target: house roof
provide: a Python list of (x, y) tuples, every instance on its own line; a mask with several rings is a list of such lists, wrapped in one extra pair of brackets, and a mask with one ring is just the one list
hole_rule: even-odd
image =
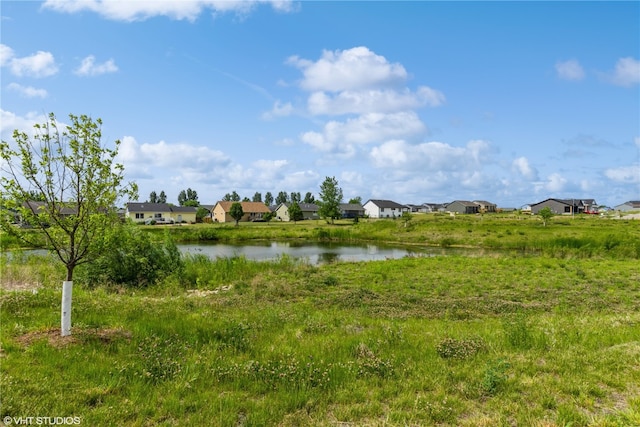
[(146, 203), (130, 202), (126, 205), (128, 212), (147, 212), (151, 211), (158, 212), (171, 212), (171, 205), (164, 203)]
[(375, 205), (380, 208), (399, 208), (401, 209), (406, 207), (403, 205), (390, 200), (374, 199), (370, 199), (366, 204), (371, 202)]
[(553, 201), (570, 206), (582, 204), (581, 200), (579, 199), (565, 199), (549, 198), (537, 203), (530, 204), (531, 207), (536, 206), (546, 202)]
[(476, 207), (477, 205), (478, 204), (470, 201), (458, 200), (456, 200), (446, 205), (449, 206), (455, 203), (461, 204), (463, 206), (467, 206)]
[(623, 205), (628, 205), (634, 208), (636, 208), (640, 209), (640, 201), (628, 201), (626, 202), (621, 204), (620, 206)]
[(230, 212), (231, 206), (235, 203), (240, 203), (242, 207), (243, 213), (267, 213), (271, 212), (269, 208), (264, 203), (260, 202), (245, 202), (223, 201), (219, 201), (216, 206), (220, 205), (224, 212)]
[[(300, 208), (303, 212), (311, 211), (313, 212), (319, 210), (319, 206), (315, 204), (311, 203), (298, 203), (298, 204)], [(276, 211), (280, 206), (284, 205), (288, 208), (293, 204), (290, 202), (280, 203), (276, 208)]]
[(170, 210), (173, 212), (178, 213), (195, 213), (197, 212), (197, 208), (192, 206), (170, 206)]
[(474, 203), (487, 206), (487, 205), (491, 205), (496, 206), (495, 204), (488, 201), (480, 200), (474, 200), (473, 203)]
[(348, 211), (364, 211), (363, 205), (355, 203), (345, 203), (339, 205), (341, 210)]

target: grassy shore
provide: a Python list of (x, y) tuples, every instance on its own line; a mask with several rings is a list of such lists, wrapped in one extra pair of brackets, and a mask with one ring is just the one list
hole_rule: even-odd
[(58, 338), (61, 268), (29, 257), (2, 258), (2, 283), (39, 284), (37, 290), (1, 292), (0, 416), (80, 417), (81, 425), (360, 426), (448, 425), (453, 426), (625, 426), (640, 425), (640, 272), (637, 253), (638, 221), (557, 218), (546, 228), (532, 218), (487, 217), (426, 217), (412, 220), (406, 227), (399, 221), (375, 221), (329, 226), (317, 223), (224, 226), (172, 227), (176, 234), (213, 230), (219, 241), (234, 233), (263, 238), (328, 238), (444, 245), (441, 239), (450, 238), (450, 245), (482, 247), (520, 248), (520, 252), (488, 257), (436, 257), (313, 266), (284, 257), (275, 262), (253, 262), (240, 258), (206, 261), (199, 257), (188, 258), (184, 273), (144, 289), (74, 287), (73, 336)]

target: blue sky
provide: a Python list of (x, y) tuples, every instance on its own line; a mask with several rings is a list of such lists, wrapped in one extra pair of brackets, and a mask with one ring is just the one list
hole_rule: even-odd
[(504, 207), (516, 207), (550, 198), (591, 198), (611, 207), (629, 200), (640, 200), (640, 2), (429, 2), (149, 1), (1, 1), (1, 134), (6, 141), (15, 127), (26, 131), (52, 111), (62, 122), (70, 112), (103, 119), (103, 143), (121, 140), (119, 161), (124, 164), (127, 180), (138, 183), (141, 202), (153, 191), (164, 191), (174, 204), (181, 189), (196, 189), (201, 203), (213, 204), (232, 191), (252, 199), (255, 192), (311, 192), (317, 196), (324, 177), (335, 176), (346, 198), (389, 199), (402, 203), (445, 202), (456, 200), (488, 200)]

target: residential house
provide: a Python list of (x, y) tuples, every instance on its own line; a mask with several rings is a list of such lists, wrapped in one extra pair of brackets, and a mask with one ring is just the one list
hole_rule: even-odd
[(477, 204), (479, 207), (479, 212), (486, 213), (493, 213), (497, 212), (497, 205), (487, 201), (481, 200), (474, 200), (473, 203)]
[(230, 210), (233, 203), (240, 203), (244, 214), (240, 221), (246, 222), (251, 221), (262, 220), (263, 215), (266, 213), (270, 213), (272, 211), (263, 202), (244, 202), (222, 201), (217, 202), (212, 211), (213, 222), (235, 222), (235, 219), (232, 218), (230, 214)]
[(408, 212), (410, 209), (405, 206), (390, 200), (370, 199), (363, 205), (366, 215), (371, 218), (393, 218), (400, 217), (403, 212)]
[(540, 210), (548, 206), (554, 214), (571, 214), (582, 213), (585, 209), (581, 199), (562, 199), (550, 198), (537, 203), (531, 204), (531, 214), (538, 214)]
[(427, 213), (435, 213), (437, 212), (444, 211), (444, 206), (443, 204), (433, 203), (424, 203), (420, 206), (422, 206), (422, 210), (420, 211)]
[(627, 211), (633, 211), (640, 210), (640, 201), (628, 201), (624, 203), (614, 207), (615, 210), (624, 212)]
[(362, 205), (358, 203), (343, 203), (338, 206), (342, 214), (342, 218), (357, 218), (365, 216), (365, 211)]
[[(318, 212), (319, 208), (316, 204), (306, 203), (298, 203), (299, 206), (302, 212), (303, 218), (305, 220), (315, 219), (319, 219)], [(286, 203), (280, 203), (274, 211), (276, 219), (282, 221), (291, 221), (289, 213), (289, 207), (293, 204), (288, 202)]]
[(176, 223), (188, 223), (195, 224), (197, 220), (197, 208), (192, 206), (170, 206), (171, 208), (170, 218)]
[(169, 221), (177, 223), (195, 223), (197, 208), (185, 206), (175, 206), (165, 203), (129, 202), (126, 206), (125, 217), (135, 222), (144, 222), (148, 220), (161, 221)]
[(471, 201), (456, 200), (446, 205), (446, 211), (462, 214), (474, 214), (479, 213), (480, 209), (479, 205)]

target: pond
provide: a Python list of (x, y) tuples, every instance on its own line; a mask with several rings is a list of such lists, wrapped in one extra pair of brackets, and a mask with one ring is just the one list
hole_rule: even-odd
[(366, 244), (331, 243), (317, 242), (275, 242), (232, 244), (208, 244), (204, 243), (196, 244), (177, 244), (178, 248), (184, 253), (197, 254), (203, 254), (213, 259), (243, 256), (248, 259), (261, 261), (274, 260), (284, 255), (294, 258), (303, 259), (312, 264), (320, 264), (341, 261), (369, 261), (393, 259), (408, 257), (450, 255), (461, 250), (431, 247), (397, 246)]
[[(280, 256), (287, 256), (298, 259), (302, 259), (314, 265), (336, 262), (351, 262), (396, 259), (407, 257), (427, 257), (457, 255), (470, 256), (487, 256), (505, 252), (480, 249), (458, 248), (372, 244), (352, 244), (341, 242), (303, 242), (267, 241), (236, 244), (208, 243), (177, 244), (178, 249), (185, 254), (199, 254), (204, 255), (212, 259), (242, 256), (250, 260), (263, 261), (277, 260)], [(24, 250), (24, 254), (47, 256), (47, 250)], [(6, 253), (11, 258), (11, 250)]]

